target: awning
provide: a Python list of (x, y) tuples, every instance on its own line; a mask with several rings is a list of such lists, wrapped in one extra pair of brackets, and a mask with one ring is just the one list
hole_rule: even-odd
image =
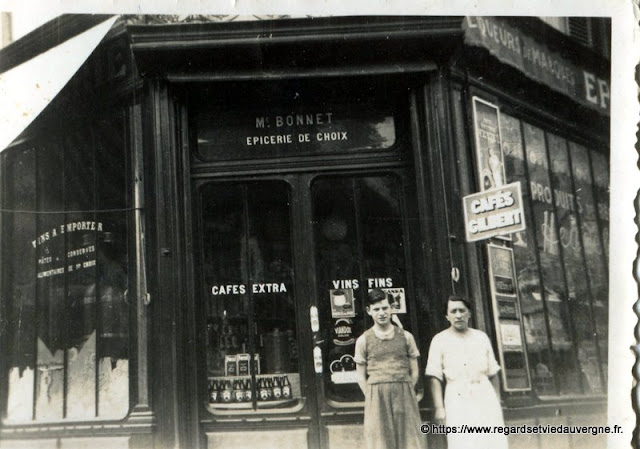
[(465, 44), (472, 46), (483, 47), (500, 61), (515, 68), (531, 79), (567, 96), (578, 103), (605, 115), (610, 115), (610, 76), (603, 77), (596, 74), (594, 68), (590, 68), (578, 61), (571, 61), (556, 51), (549, 48), (543, 43), (510, 24), (504, 19), (496, 17), (484, 17), (468, 16), (463, 23)]
[(62, 89), (86, 60), (111, 28), (117, 17), (113, 16), (105, 21), (45, 52), (5, 72), (0, 74), (0, 152), (7, 148), (46, 107)]

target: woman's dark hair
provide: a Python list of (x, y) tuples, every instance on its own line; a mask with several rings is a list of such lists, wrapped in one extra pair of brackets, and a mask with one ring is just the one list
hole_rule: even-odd
[(463, 296), (459, 295), (450, 295), (444, 305), (444, 314), (446, 315), (448, 311), (448, 306), (449, 302), (454, 301), (458, 301), (463, 302), (469, 311), (472, 312), (473, 310), (473, 306), (470, 300)]
[(387, 294), (382, 290), (378, 288), (374, 288), (369, 291), (367, 295), (366, 306), (369, 306), (375, 303), (379, 302), (383, 300), (388, 299)]

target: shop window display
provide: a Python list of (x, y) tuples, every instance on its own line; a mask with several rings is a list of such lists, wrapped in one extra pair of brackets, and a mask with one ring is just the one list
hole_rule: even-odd
[(5, 423), (68, 421), (95, 419), (118, 419), (125, 416), (129, 407), (129, 330), (127, 225), (129, 217), (125, 170), (124, 125), (118, 118), (97, 127), (70, 133), (63, 138), (8, 149), (2, 156), (2, 173), (7, 187), (3, 196), (2, 253), (20, 256), (3, 259), (2, 287), (6, 301), (3, 305), (3, 347), (8, 361)]
[(317, 289), (319, 300), (319, 315), (327, 347), (324, 364), (330, 368), (324, 378), (328, 396), (332, 401), (345, 402), (361, 401), (362, 397), (356, 382), (353, 357), (356, 338), (370, 326), (364, 307), (364, 299), (369, 289), (380, 288), (387, 293), (397, 319), (406, 329), (410, 330), (407, 299), (411, 287), (407, 285), (405, 237), (403, 226), (401, 185), (398, 178), (388, 175), (383, 176), (318, 178), (312, 186), (312, 195), (314, 230), (314, 239), (316, 250)]
[(289, 202), (289, 190), (284, 182), (265, 181), (258, 183), (209, 184), (203, 187), (199, 194), (202, 234), (202, 274), (205, 286), (206, 332), (206, 359), (208, 395), (207, 405), (213, 411), (240, 409), (261, 409), (294, 405), (301, 396), (294, 297), (295, 293), (293, 280)]
[[(514, 235), (510, 245), (513, 249), (518, 285), (518, 291), (533, 388), (539, 396), (574, 394), (599, 394), (603, 392), (604, 378), (606, 371), (606, 287), (606, 269), (602, 251), (601, 231), (603, 221), (598, 219), (595, 203), (591, 167), (596, 171), (608, 173), (607, 161), (602, 155), (506, 114), (500, 113), (500, 129), (505, 161), (505, 170), (508, 182), (522, 181), (527, 230)], [(600, 209), (608, 209), (608, 198), (602, 193)]]

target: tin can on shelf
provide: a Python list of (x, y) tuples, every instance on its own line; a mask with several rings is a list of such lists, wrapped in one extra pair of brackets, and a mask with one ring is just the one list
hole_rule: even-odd
[(290, 360), (288, 338), (286, 332), (281, 332), (277, 327), (271, 332), (264, 335), (265, 360), (266, 366), (266, 372), (271, 373), (286, 373), (290, 371)]

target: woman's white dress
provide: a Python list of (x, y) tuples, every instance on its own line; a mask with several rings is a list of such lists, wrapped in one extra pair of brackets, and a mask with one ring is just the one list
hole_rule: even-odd
[[(495, 426), (504, 426), (502, 410), (500, 403), (489, 377), (495, 375), (501, 368), (496, 361), (490, 342), (486, 334), (478, 330), (470, 328), (464, 333), (460, 333), (450, 328), (436, 335), (431, 342), (425, 374), (439, 379), (445, 386), (444, 402), (447, 427), (456, 427), (457, 433), (447, 433), (448, 449), (500, 449), (507, 448), (507, 437), (495, 431)], [(464, 425), (469, 426), (490, 426), (494, 433), (462, 433)]]

